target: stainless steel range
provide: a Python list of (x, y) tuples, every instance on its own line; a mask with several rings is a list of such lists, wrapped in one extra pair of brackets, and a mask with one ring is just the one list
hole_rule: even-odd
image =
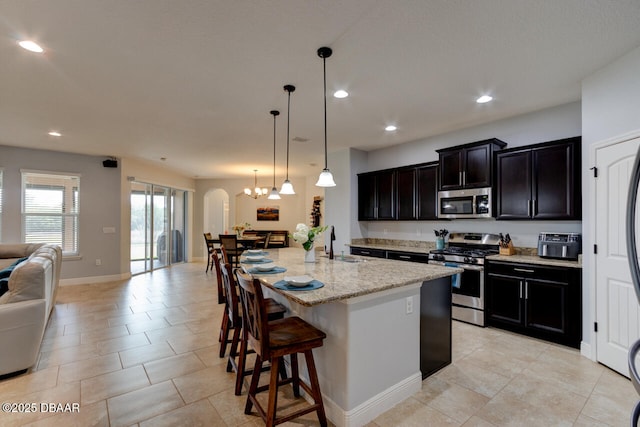
[(430, 251), (428, 263), (439, 265), (452, 266), (463, 268), (464, 272), (452, 281), (452, 318), (481, 326), (485, 326), (484, 305), (484, 268), (485, 256), (499, 253), (500, 235), (480, 233), (451, 233), (449, 238), (448, 245), (445, 249)]

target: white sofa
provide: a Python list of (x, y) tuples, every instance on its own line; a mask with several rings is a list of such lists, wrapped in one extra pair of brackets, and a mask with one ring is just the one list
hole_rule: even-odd
[(8, 278), (8, 290), (0, 298), (0, 376), (25, 370), (33, 366), (36, 362), (45, 327), (55, 303), (61, 268), (62, 254), (60, 247), (55, 245), (31, 244), (0, 244), (0, 272), (23, 258), (28, 258), (15, 265)]

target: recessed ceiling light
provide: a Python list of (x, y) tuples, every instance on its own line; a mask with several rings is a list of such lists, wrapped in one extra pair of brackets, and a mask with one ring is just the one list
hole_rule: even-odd
[(17, 43), (23, 48), (32, 52), (39, 53), (43, 53), (44, 49), (36, 43), (32, 41), (28, 40), (24, 40)]
[(385, 127), (385, 131), (389, 132), (393, 132), (393, 131), (397, 130), (397, 127), (394, 125), (389, 125)]
[(344, 90), (336, 90), (338, 91), (334, 92), (334, 97), (337, 98), (345, 98), (349, 96), (348, 92)]
[(63, 135), (59, 132), (55, 131), (52, 131), (48, 132), (48, 135), (55, 137), (60, 137)]
[(484, 95), (477, 98), (476, 102), (479, 103), (487, 103), (493, 100), (493, 97), (488, 95)]

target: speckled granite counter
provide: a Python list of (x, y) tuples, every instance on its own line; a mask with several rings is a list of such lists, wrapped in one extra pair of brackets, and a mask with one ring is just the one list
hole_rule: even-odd
[[(510, 256), (496, 255), (488, 256), (486, 259), (506, 262), (523, 263), (574, 268), (582, 268), (582, 256), (580, 255), (578, 261), (543, 258), (535, 255), (537, 248), (516, 248), (519, 253)], [(401, 241), (397, 241), (397, 245), (381, 241), (378, 243), (352, 243), (347, 246), (353, 247), (371, 249), (376, 249), (390, 251), (398, 251), (410, 253), (427, 254), (434, 248), (434, 242), (419, 242), (420, 244), (414, 241), (409, 241), (409, 245), (403, 245)]]
[(517, 263), (536, 264), (540, 265), (555, 266), (574, 268), (582, 268), (581, 255), (578, 261), (543, 258), (535, 255), (522, 255), (516, 254), (511, 256), (495, 255), (491, 255), (485, 258), (491, 261), (497, 261)]
[[(304, 306), (310, 306), (362, 296), (386, 290), (454, 275), (463, 271), (462, 269), (401, 261), (355, 256), (347, 257), (359, 262), (348, 262), (340, 260), (338, 255), (334, 261), (322, 256), (316, 256), (316, 263), (304, 263), (304, 253), (296, 247), (276, 250), (269, 249), (269, 258), (274, 260), (277, 265), (287, 268), (286, 273), (274, 274), (255, 274), (264, 285), (294, 301)], [(273, 284), (287, 276), (296, 276), (305, 274), (309, 275), (323, 283), (324, 287), (310, 291), (286, 291), (274, 288)]]

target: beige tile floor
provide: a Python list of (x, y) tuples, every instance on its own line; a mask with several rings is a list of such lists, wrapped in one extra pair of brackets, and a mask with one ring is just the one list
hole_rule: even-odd
[[(258, 417), (243, 415), (246, 390), (240, 398), (232, 394), (234, 376), (226, 372), (224, 360), (219, 358), (217, 336), (222, 309), (216, 302), (214, 275), (204, 275), (204, 264), (193, 262), (114, 283), (62, 287), (45, 334), (37, 366), (28, 374), (0, 381), (0, 402), (33, 403), (80, 403), (80, 413), (0, 413), (0, 426), (247, 426), (262, 425)], [(371, 422), (368, 426), (626, 426), (637, 397), (629, 380), (602, 366), (584, 358), (575, 350), (501, 331), (454, 322), (453, 363), (423, 382), (421, 391)], [(318, 425), (312, 414), (288, 425)], [(289, 392), (284, 390), (282, 404), (292, 405)]]

